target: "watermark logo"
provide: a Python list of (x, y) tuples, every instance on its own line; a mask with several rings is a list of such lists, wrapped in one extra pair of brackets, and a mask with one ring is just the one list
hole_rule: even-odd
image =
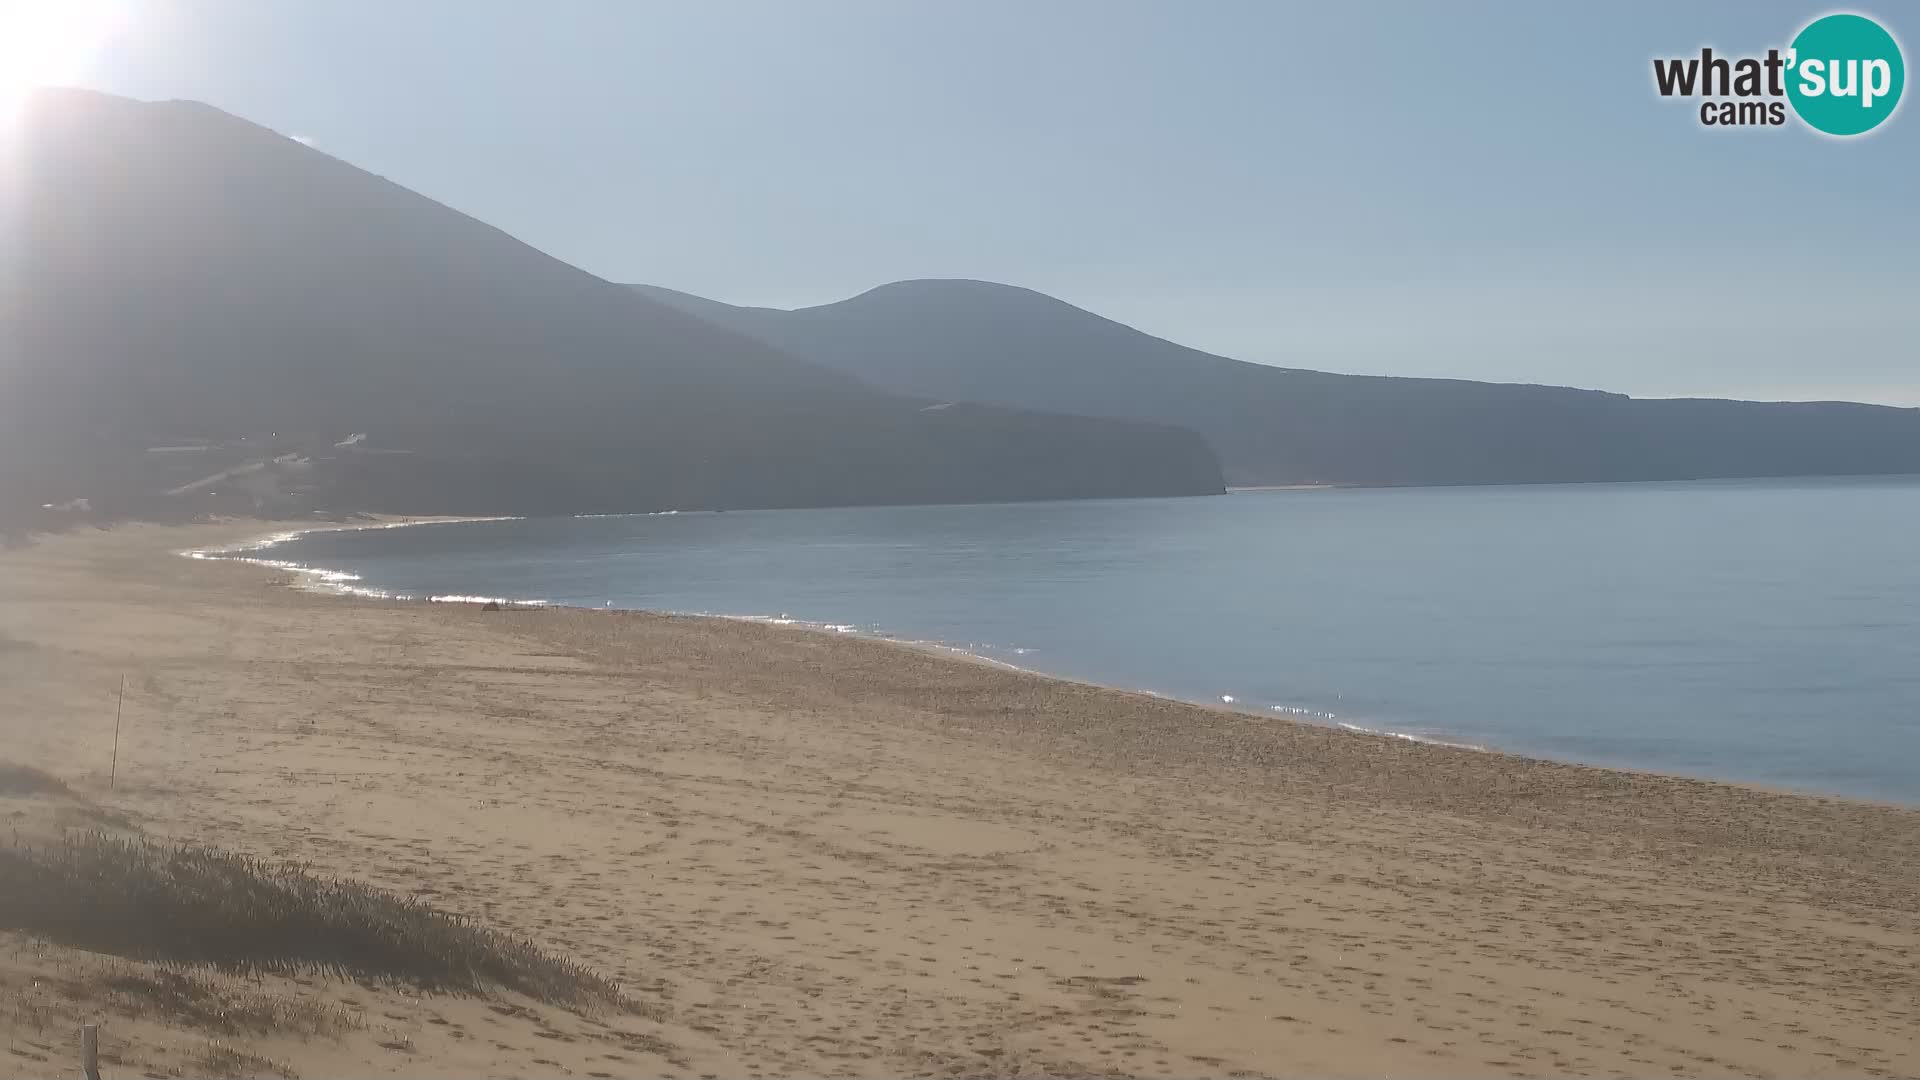
[(1698, 121), (1708, 127), (1784, 126), (1790, 112), (1811, 128), (1830, 136), (1851, 137), (1873, 131), (1893, 115), (1902, 97), (1905, 79), (1904, 57), (1893, 35), (1873, 19), (1850, 12), (1822, 16), (1802, 28), (1786, 48), (1770, 48), (1763, 57), (1724, 57), (1705, 47), (1697, 56), (1653, 59), (1654, 88), (1664, 98), (1699, 98)]

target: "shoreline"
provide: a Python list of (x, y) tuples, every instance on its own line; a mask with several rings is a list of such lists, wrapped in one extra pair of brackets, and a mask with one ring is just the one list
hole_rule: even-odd
[[(249, 539), (205, 549), (178, 552), (184, 557), (211, 562), (233, 562), (294, 574), (299, 588), (323, 596), (342, 599), (480, 606), (494, 602), (504, 608), (547, 609), (604, 613), (630, 613), (661, 617), (726, 620), (853, 638), (991, 666), (1011, 672), (1112, 693), (1133, 695), (1253, 718), (1300, 724), (1356, 736), (1387, 739), (1457, 751), (1491, 754), (1556, 765), (1721, 784), (1779, 795), (1834, 799), (1900, 809), (1920, 810), (1920, 802), (1761, 782), (1738, 778), (1547, 756), (1504, 747), (1376, 727), (1331, 712), (1283, 703), (1246, 704), (1227, 694), (1219, 700), (1173, 695), (1145, 688), (1098, 682), (1025, 666), (946, 642), (895, 636), (883, 630), (865, 630), (853, 624), (795, 618), (784, 615), (737, 614), (569, 604), (544, 599), (465, 594), (423, 596), (354, 586), (361, 578), (351, 570), (239, 555), (235, 552), (264, 551), (314, 532), (357, 531), (526, 520), (519, 517), (446, 517), (416, 518), (387, 515), (364, 523), (334, 523), (269, 531)], [(640, 515), (589, 515), (593, 517), (653, 516), (680, 512), (666, 511)], [(1333, 490), (1332, 485), (1308, 485), (1315, 489)]]
[[(557, 607), (485, 611), (467, 604), (353, 600), (291, 587), (289, 572), (179, 557), (179, 550), (245, 541), (258, 522), (65, 534), (0, 558), (0, 759), (55, 774), (93, 814), (110, 814), (153, 839), (206, 843), (384, 887), (572, 956), (616, 979), (645, 1005), (640, 1042), (548, 1014), (543, 1027), (468, 1005), (315, 979), (280, 990), (363, 1009), (372, 1027), (334, 1037), (266, 1038), (250, 1047), (310, 1075), (585, 1074), (889, 1076), (1302, 1076), (1914, 1075), (1920, 1071), (1920, 809), (1422, 745), (1033, 675), (884, 641), (734, 620)], [(174, 1062), (208, 1036), (161, 1021), (103, 1029), (125, 1068)], [(26, 943), (0, 953), (0, 987), (88, 968), (73, 954)], [(113, 789), (106, 784), (122, 678), (126, 720)]]
[(284, 560), (265, 559), (242, 553), (261, 552), (313, 533), (385, 530), (428, 526), (526, 520), (515, 516), (459, 517), (412, 517), (392, 515), (368, 515), (365, 521), (339, 523), (331, 522), (280, 530), (237, 541), (178, 551), (179, 556), (200, 561), (231, 562), (256, 566), (293, 574), (302, 587), (321, 594), (363, 599), (407, 601), (422, 600), (445, 603), (485, 603), (490, 601), (519, 606), (546, 606), (544, 601), (510, 601), (496, 598), (455, 596), (421, 597), (353, 586), (347, 583), (362, 579), (350, 570), (316, 567)]
[[(852, 624), (802, 619), (781, 615), (734, 614), (555, 603), (545, 599), (456, 594), (428, 596), (357, 587), (346, 583), (362, 579), (351, 570), (240, 556), (234, 552), (263, 551), (314, 532), (377, 530), (421, 526), (526, 520), (520, 517), (385, 518), (370, 524), (326, 525), (275, 532), (250, 540), (214, 548), (179, 552), (185, 557), (210, 561), (229, 561), (297, 574), (300, 587), (322, 595), (349, 599), (479, 605), (496, 603), (505, 608), (558, 608), (576, 611), (637, 613), (654, 616), (728, 620), (852, 637), (998, 667), (1004, 670), (1108, 692), (1135, 695), (1261, 718), (1308, 724), (1363, 736), (1397, 739), (1417, 744), (1474, 752), (1491, 753), (1589, 768), (1621, 768), (1525, 754), (1490, 746), (1366, 726), (1344, 720), (1334, 713), (1285, 704), (1247, 707), (1228, 695), (1218, 702), (1161, 693), (1148, 689), (1096, 682), (1023, 666), (942, 641), (899, 637), (880, 630), (863, 630)], [(1842, 794), (1758, 785), (1738, 780), (1626, 768), (1621, 770), (1755, 787), (1776, 792), (1838, 798), (1858, 798)], [(1239, 490), (1332, 490), (1334, 485), (1293, 485)], [(681, 513), (666, 511), (632, 515), (581, 515), (588, 519)]]

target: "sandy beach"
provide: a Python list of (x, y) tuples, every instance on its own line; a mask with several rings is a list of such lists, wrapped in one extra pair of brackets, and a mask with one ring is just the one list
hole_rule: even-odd
[[(862, 1076), (1920, 1076), (1920, 810), (1429, 746), (1089, 687), (871, 640), (736, 621), (564, 609), (511, 610), (331, 597), (289, 587), (287, 572), (176, 554), (275, 531), (242, 523), (79, 532), (0, 554), (0, 760), (46, 769), (72, 788), (60, 801), (0, 796), (16, 826), (114, 821), (153, 837), (206, 843), (369, 881), (524, 936), (616, 977), (645, 1007), (617, 1019), (306, 977), (268, 981), (261, 991), (324, 1002), (351, 1022), (245, 1040), (249, 1050), (303, 1075)], [(0, 932), (0, 1017), (12, 1050), (0, 1073), (64, 1071), (72, 1021), (110, 1003), (95, 983), (118, 962)], [(173, 1023), (107, 1016), (101, 1040), (124, 1076), (182, 1070), (208, 1035)], [(108, 790), (117, 692), (127, 687), (115, 785)]]

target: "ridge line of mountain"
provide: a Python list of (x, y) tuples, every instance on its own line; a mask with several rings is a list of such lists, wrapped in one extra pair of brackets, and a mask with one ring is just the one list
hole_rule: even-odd
[(969, 279), (912, 279), (882, 285), (839, 301), (791, 310), (735, 306), (659, 286), (629, 286), (645, 295), (889, 390), (938, 398), (1165, 423), (1197, 430), (1214, 446), (1231, 486), (1315, 484), (1416, 485), (1578, 482), (1920, 472), (1920, 410), (1850, 402), (1753, 402), (1708, 398), (1636, 398), (1609, 391), (1538, 384), (1338, 373), (1254, 363), (1192, 349), (1027, 288)]

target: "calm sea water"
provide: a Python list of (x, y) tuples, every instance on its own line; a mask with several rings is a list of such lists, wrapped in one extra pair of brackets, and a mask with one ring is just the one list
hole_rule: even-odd
[(1539, 487), (1253, 492), (1213, 498), (686, 514), (497, 522), (307, 535), (276, 548), (273, 557), (359, 573), (359, 585), (401, 593), (500, 596), (569, 604), (787, 618), (958, 647), (1039, 671), (1257, 711), (1545, 756), (1920, 803), (1920, 477)]

